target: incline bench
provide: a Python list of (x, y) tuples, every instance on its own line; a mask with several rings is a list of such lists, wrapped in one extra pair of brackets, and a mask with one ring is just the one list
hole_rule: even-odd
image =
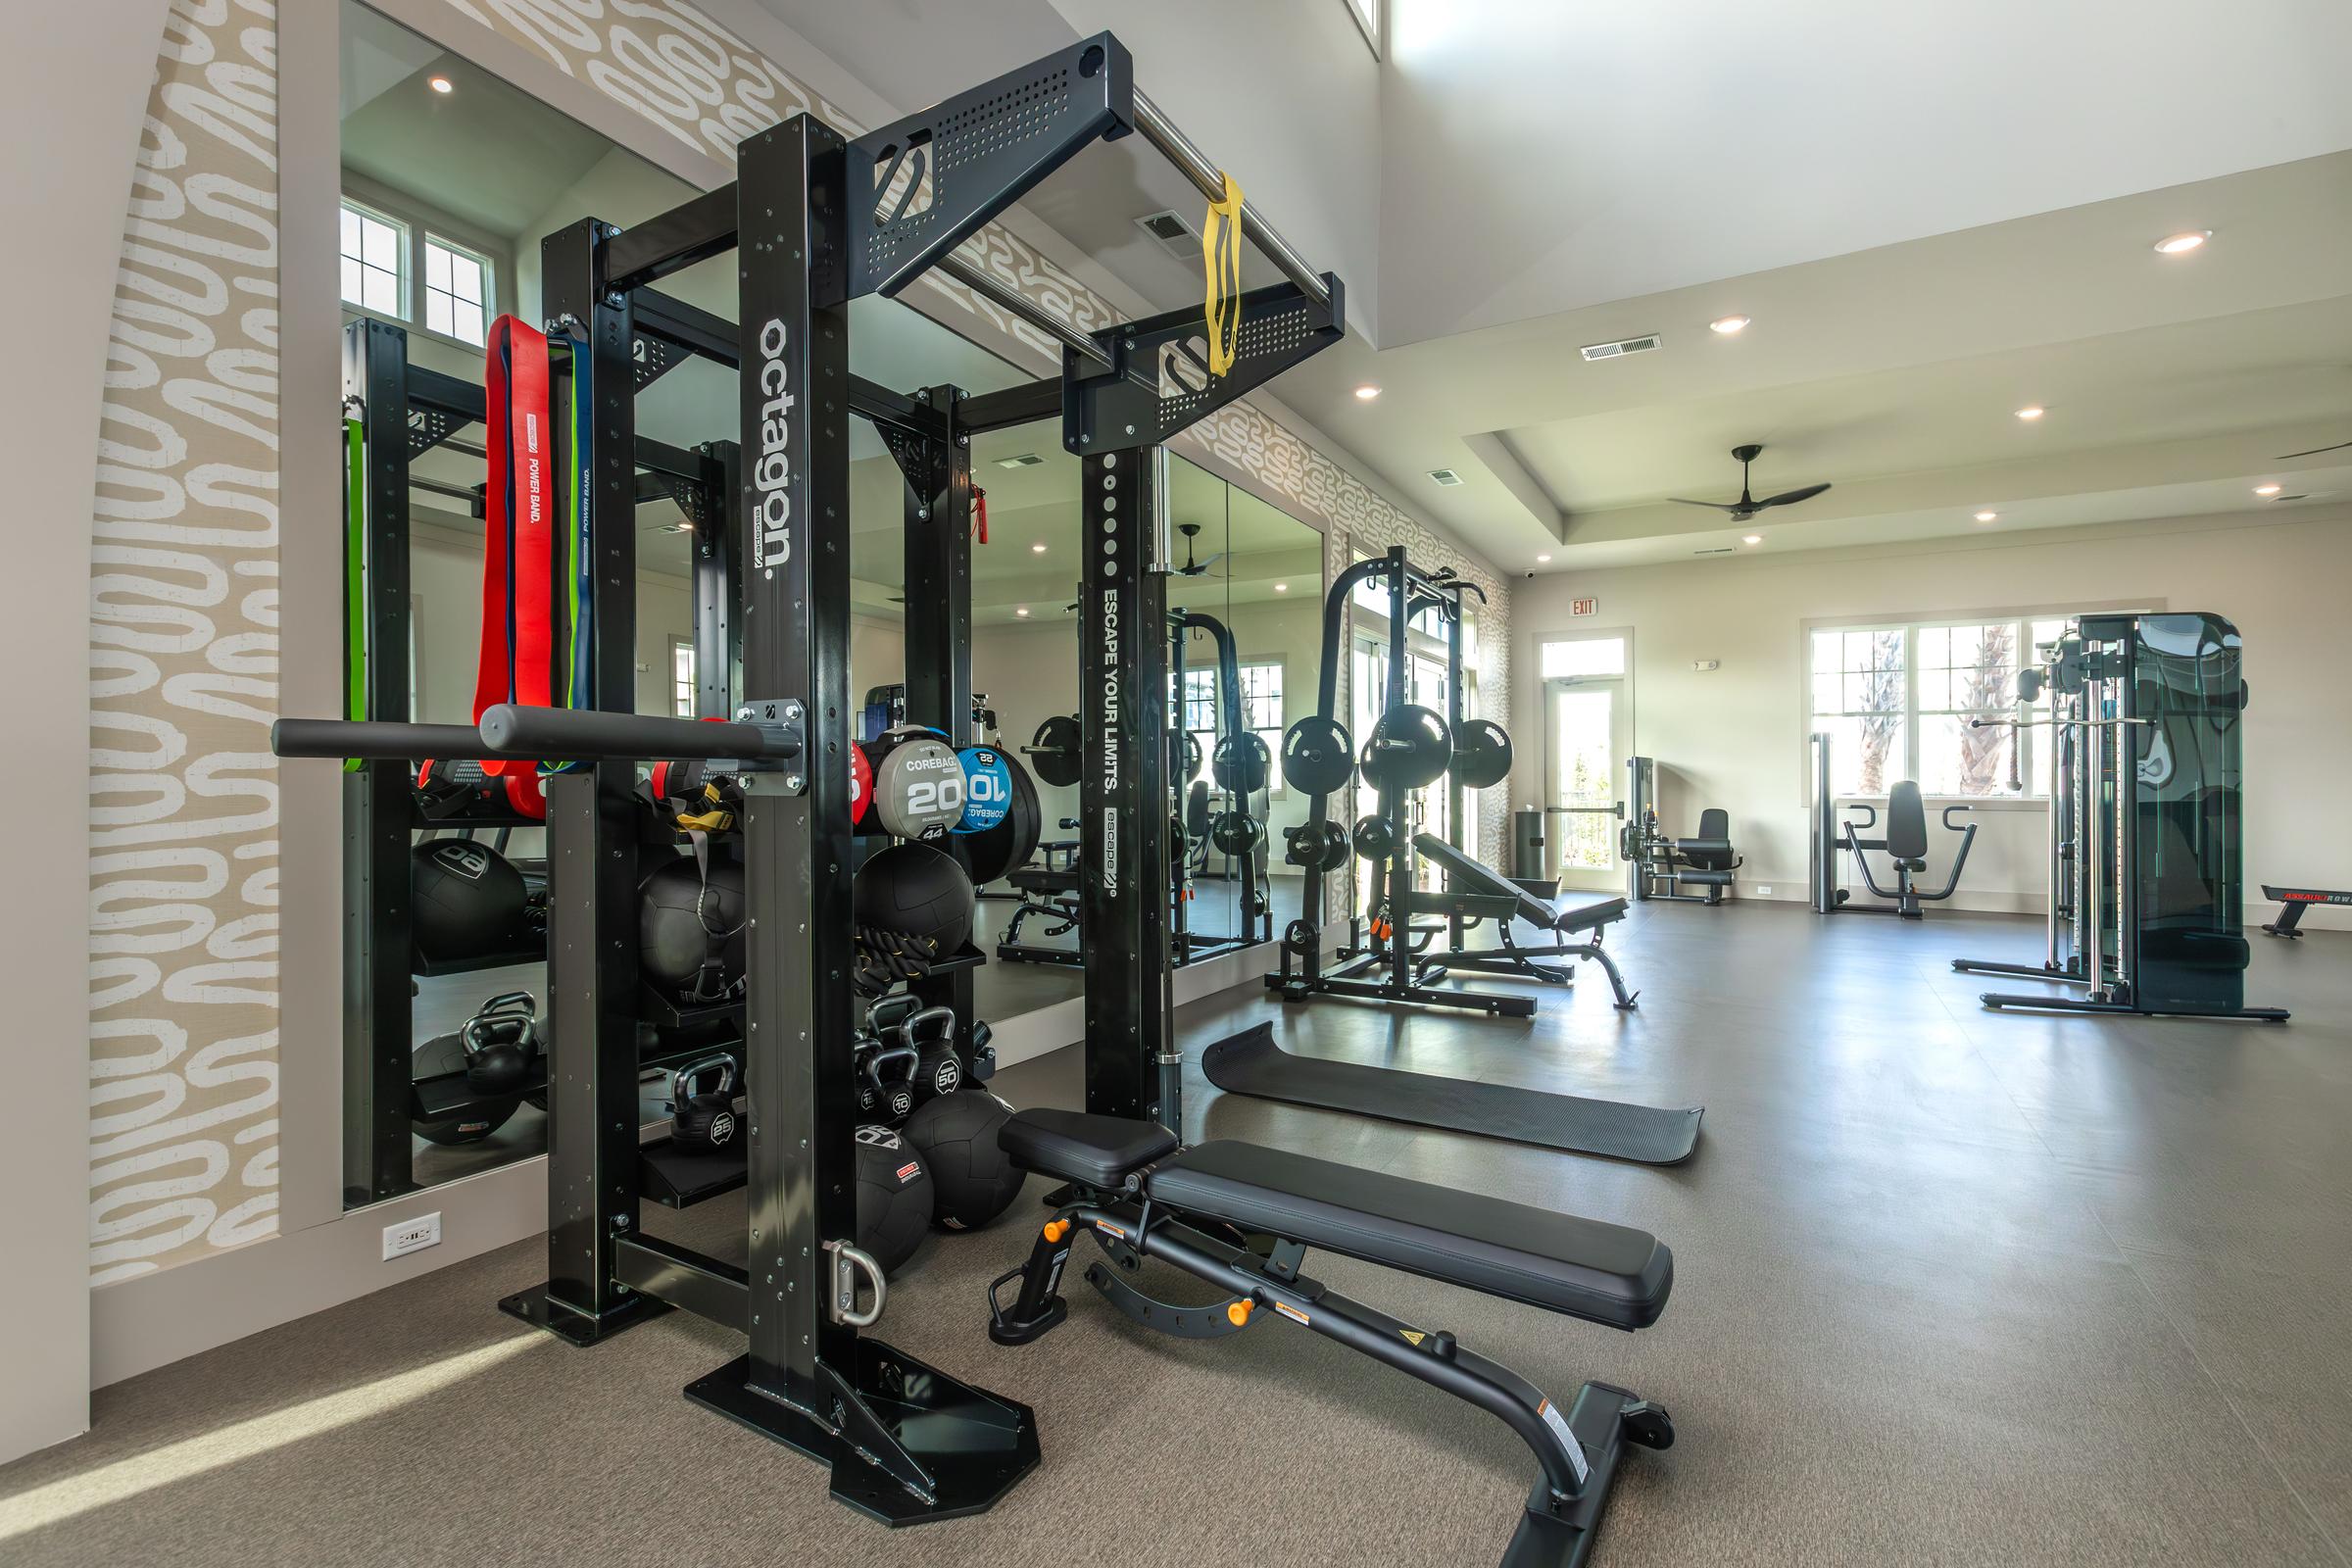
[[(1073, 1200), (1046, 1224), (1026, 1263), (991, 1282), (991, 1338), (1004, 1345), (1029, 1344), (1067, 1316), (1058, 1287), (1077, 1232), (1090, 1233), (1118, 1271), (1091, 1263), (1086, 1280), (1134, 1321), (1178, 1337), (1206, 1339), (1241, 1332), (1265, 1308), (1483, 1408), (1508, 1424), (1535, 1453), (1541, 1472), (1503, 1560), (1506, 1565), (1576, 1565), (1590, 1547), (1625, 1442), (1662, 1449), (1674, 1440), (1667, 1413), (1609, 1384), (1585, 1383), (1564, 1412), (1525, 1378), (1460, 1346), (1451, 1334), (1406, 1324), (1332, 1291), (1298, 1271), (1308, 1248), (1315, 1248), (1629, 1332), (1655, 1322), (1672, 1288), (1672, 1253), (1642, 1232), (1237, 1142), (1219, 1141), (1189, 1149), (1156, 1123), (1045, 1108), (1016, 1114), (1000, 1132), (1001, 1145), (1019, 1166), (1071, 1184)], [(1127, 1279), (1147, 1256), (1175, 1265), (1226, 1294), (1207, 1305), (1177, 1305), (1149, 1297)], [(1002, 1288), (1018, 1278), (1021, 1290), (1010, 1307), (1001, 1303)], [(1250, 1235), (1273, 1239), (1264, 1252), (1235, 1243)]]
[[(1432, 834), (1415, 835), (1414, 849), (1444, 870), (1446, 890), (1442, 894), (1413, 893), (1406, 902), (1412, 914), (1462, 915), (1466, 920), (1493, 919), (1499, 946), (1487, 950), (1450, 949), (1422, 959), (1416, 981), (1427, 986), (1456, 967), (1489, 973), (1523, 975), (1552, 984), (1570, 984), (1573, 973), (1562, 966), (1536, 962), (1538, 958), (1570, 957), (1596, 961), (1608, 976), (1619, 1009), (1631, 1009), (1637, 1004), (1613, 959), (1599, 946), (1605, 926), (1626, 916), (1627, 900), (1613, 897), (1581, 904), (1550, 904)], [(1560, 938), (1552, 946), (1529, 949), (1515, 945), (1510, 929), (1513, 916)], [(1584, 941), (1565, 940), (1580, 931), (1592, 933)]]

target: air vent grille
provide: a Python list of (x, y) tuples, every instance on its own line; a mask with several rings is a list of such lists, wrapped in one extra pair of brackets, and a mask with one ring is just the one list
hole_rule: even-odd
[(1166, 253), (1196, 269), (1201, 264), (1200, 241), (1197, 230), (1192, 223), (1170, 209), (1137, 218), (1136, 222)]
[(1429, 477), (1440, 486), (1450, 487), (1462, 485), (1464, 481), (1457, 471), (1448, 468), (1429, 469)]
[(1581, 351), (1583, 358), (1590, 363), (1635, 354), (1655, 351), (1662, 347), (1662, 339), (1659, 334), (1652, 333), (1613, 342), (1583, 346)]
[(1025, 453), (995, 461), (998, 466), (1008, 469), (1015, 469), (1042, 465), (1045, 460), (1039, 455), (1032, 453)]

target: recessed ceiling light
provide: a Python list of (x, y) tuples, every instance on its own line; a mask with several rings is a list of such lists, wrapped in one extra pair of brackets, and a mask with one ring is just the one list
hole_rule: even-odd
[(2042, 406), (2029, 405), (2015, 411), (2015, 416), (2022, 420), (2031, 421), (2037, 420), (2043, 416), (2046, 411)]
[(1273, 591), (1277, 593), (1287, 593), (1288, 589), (1288, 582), (1278, 582), (1273, 585)]
[(1749, 546), (1759, 545), (1762, 541), (1762, 535), (1750, 534), (1742, 537), (1742, 543)]
[(1381, 393), (1381, 389), (1378, 385), (1366, 383), (1353, 388), (1353, 395), (1358, 400), (1367, 402), (1377, 398)]
[(2185, 254), (2199, 248), (2211, 237), (2212, 231), (2208, 230), (2178, 232), (2157, 242), (2153, 248), (2158, 254), (2171, 255)]
[(1549, 564), (1553, 559), (1551, 555), (1546, 553), (1536, 555), (1535, 560), (1539, 564)]
[(1975, 520), (1981, 523), (1988, 523), (1996, 520), (1998, 514), (1990, 510), (1982, 510), (1974, 514)]
[(1045, 554), (1048, 550), (1048, 545), (1041, 541), (1032, 543), (1030, 549), (1033, 554)]
[(2253, 491), (2256, 495), (2266, 497), (2276, 496), (2281, 492), (2283, 486), (2275, 482), (2256, 486)]
[(1030, 613), (1030, 610), (1025, 606), (1017, 607), (1014, 612), (1017, 617), (1026, 618)]
[(1731, 315), (1711, 320), (1708, 324), (1711, 331), (1723, 335), (1734, 335), (1740, 332), (1750, 323), (1751, 318), (1744, 315)]
[(428, 78), (428, 85), (435, 94), (448, 95), (454, 91), (454, 83), (447, 75), (436, 74)]

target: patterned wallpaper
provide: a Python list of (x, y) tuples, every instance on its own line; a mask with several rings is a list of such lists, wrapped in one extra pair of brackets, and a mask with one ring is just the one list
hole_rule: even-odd
[(275, 1232), (277, 1203), (277, 784), (267, 732), (277, 711), (277, 227), (275, 24), (270, 6), (258, 0), (176, 0), (165, 25), (126, 212), (108, 347), (91, 573), (91, 1269), (97, 1283), (142, 1274)]
[[(277, 31), (270, 0), (175, 0), (163, 36), (125, 220), (110, 338), (91, 583), (91, 1270), (98, 1284), (155, 1271), (273, 1234), (277, 1227), (277, 791), (267, 727), (277, 715)], [(453, 11), (514, 41), (687, 144), (728, 160), (743, 136), (805, 109), (853, 133), (862, 127), (683, 0), (445, 0)], [(1331, 563), (1400, 540), (1431, 566), (1451, 564), (1488, 589), (1481, 710), (1494, 717), (1507, 711), (1508, 588), (1486, 564), (1409, 517), (1259, 409), (1242, 403), (1189, 430), (1179, 443), (1243, 469), (1269, 498), (1325, 526)], [(965, 250), (996, 276), (1077, 326), (1093, 329), (1117, 320), (1115, 310), (1018, 235), (991, 224)], [(936, 273), (929, 287), (1047, 355), (1054, 345)], [(1501, 843), (1501, 810), (1481, 811), (1490, 857)]]

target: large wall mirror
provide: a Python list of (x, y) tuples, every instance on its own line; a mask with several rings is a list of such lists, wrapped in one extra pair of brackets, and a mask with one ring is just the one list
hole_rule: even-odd
[[(406, 480), (388, 497), (360, 483), (360, 508), (346, 508), (355, 621), (344, 653), (370, 696), (368, 716), (469, 724), (482, 627), (486, 433), (480, 419), (486, 341), (503, 313), (538, 325), (540, 240), (586, 216), (625, 225), (676, 206), (696, 192), (633, 153), (359, 4), (341, 5), (342, 188), (339, 222), (347, 363), (373, 368), (345, 390), (378, 394), (345, 403), (349, 476), (367, 476), (368, 456), (403, 451)], [(346, 823), (382, 822), (389, 849), (358, 844), (346, 859), (345, 1203), (357, 1207), (544, 1152), (547, 1127), (540, 1092), (485, 1089), (481, 1050), (547, 1016), (544, 832), (460, 767), (422, 778), (400, 763), (368, 763), (346, 777)], [(723, 515), (711, 445), (736, 439), (737, 380), (722, 365), (688, 357), (640, 390), (634, 704), (641, 713), (714, 712), (740, 692), (698, 644), (694, 566)], [(853, 700), (905, 680), (903, 481), (879, 438), (859, 420), (854, 429)], [(873, 298), (853, 305), (854, 373), (900, 392), (950, 382), (980, 393), (1029, 377), (906, 305)], [(997, 631), (1017, 601), (1066, 640), (1074, 543), (1050, 563), (1027, 548), (1047, 532), (1044, 515), (1006, 522), (977, 561), (974, 623)], [(641, 1111), (648, 1124), (667, 1118), (670, 1062), (688, 1049), (723, 1046), (721, 1026), (669, 999), (646, 1007)], [(977, 981), (977, 1015), (997, 1021), (1077, 994), (1076, 970), (1052, 977), (990, 963)], [(1032, 475), (976, 464), (1011, 514), (1032, 490), (1041, 505), (1061, 472), (1063, 531), (1073, 528), (1076, 467), (1043, 432), (1021, 441), (1057, 466)], [(669, 276), (662, 292), (731, 322), (736, 297), (731, 256)], [(1074, 648), (1036, 669), (1075, 693)], [(995, 670), (975, 638), (976, 687), (987, 693)], [(1029, 602), (1027, 581), (1054, 578), (1056, 585)]]

